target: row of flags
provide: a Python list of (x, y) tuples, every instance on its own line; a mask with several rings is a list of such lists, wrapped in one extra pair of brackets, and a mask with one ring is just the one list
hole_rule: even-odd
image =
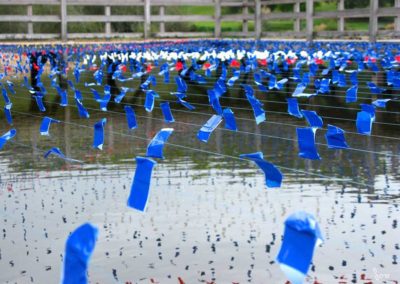
[[(7, 123), (12, 125), (12, 96), (16, 94), (15, 84), (8, 79), (23, 76), (22, 90), (30, 91), (39, 111), (47, 112), (43, 101), (48, 92), (41, 79), (48, 58), (51, 66), (49, 74), (51, 86), (60, 97), (60, 106), (69, 107), (67, 90), (60, 87), (59, 77), (72, 71), (75, 81), (66, 80), (74, 94), (75, 106), (81, 118), (88, 119), (90, 115), (83, 102), (87, 99), (75, 85), (82, 81), (82, 73), (93, 74), (93, 80), (85, 80), (84, 86), (88, 88), (101, 111), (107, 112), (107, 107), (112, 98), (116, 104), (123, 104), (128, 129), (138, 128), (134, 108), (124, 104), (124, 97), (136, 89), (125, 86), (119, 87), (119, 94), (111, 94), (111, 85), (102, 83), (105, 75), (114, 82), (124, 85), (137, 78), (143, 79), (139, 87), (145, 97), (144, 108), (147, 112), (152, 112), (158, 100), (163, 100), (155, 89), (158, 78), (162, 78), (164, 84), (170, 83), (172, 71), (179, 73), (174, 78), (176, 90), (170, 94), (176, 98), (176, 103), (193, 112), (196, 108), (187, 101), (190, 96), (187, 83), (206, 86), (210, 108), (215, 112), (197, 131), (197, 139), (207, 144), (213, 132), (223, 121), (225, 128), (231, 131), (238, 131), (235, 115), (231, 108), (222, 106), (220, 100), (230, 88), (237, 86), (244, 90), (244, 95), (253, 112), (255, 124), (260, 124), (268, 119), (259, 96), (265, 96), (269, 91), (279, 92), (289, 83), (297, 84), (291, 96), (287, 100), (287, 113), (298, 119), (305, 119), (309, 127), (296, 128), (299, 157), (312, 160), (321, 159), (317, 149), (316, 134), (323, 129), (324, 121), (316, 111), (302, 109), (298, 99), (328, 95), (332, 86), (346, 88), (345, 103), (354, 103), (358, 101), (359, 74), (366, 71), (385, 72), (387, 87), (400, 89), (400, 55), (391, 52), (392, 45), (378, 44), (374, 47), (363, 44), (358, 45), (353, 43), (332, 45), (328, 48), (318, 44), (311, 49), (303, 45), (288, 44), (285, 50), (277, 48), (278, 43), (259, 42), (256, 49), (253, 42), (242, 42), (249, 45), (247, 49), (237, 42), (221, 41), (207, 41), (172, 44), (150, 43), (132, 46), (130, 51), (122, 48), (116, 51), (108, 47), (95, 46), (61, 47), (65, 52), (44, 49), (40, 52), (31, 48), (24, 50), (18, 47), (18, 52), (12, 59), (6, 51), (0, 52), (4, 72), (0, 74), (0, 85), (4, 102), (4, 112)], [(324, 241), (315, 217), (302, 211), (291, 214), (286, 220), (282, 246), (276, 258), (287, 277), (293, 284), (302, 283), (309, 269), (315, 247)], [(173, 132), (174, 128), (163, 128), (149, 142), (145, 156), (136, 156), (136, 168), (127, 202), (128, 207), (144, 212), (149, 201), (152, 172), (157, 163), (154, 159), (164, 160), (163, 150)], [(78, 228), (67, 238), (62, 283), (88, 283), (87, 270), (90, 257), (94, 251), (99, 232), (97, 226), (87, 223)], [(281, 187), (284, 176), (276, 165), (264, 159), (263, 152), (241, 154), (239, 158), (252, 162), (264, 173), (266, 186), (270, 188)], [(385, 108), (390, 99), (376, 99), (370, 104), (361, 104), (355, 120), (358, 134), (371, 135), (376, 108)], [(325, 138), (329, 149), (348, 149), (344, 130), (328, 123)], [(102, 118), (93, 125), (93, 148), (103, 150), (106, 118)], [(161, 101), (159, 105), (166, 123), (175, 123), (170, 101)], [(40, 126), (40, 135), (50, 135), (50, 126), (63, 121), (45, 116)], [(71, 163), (82, 162), (65, 156), (59, 148), (53, 147), (45, 153), (44, 158), (54, 155)], [(387, 89), (372, 82), (365, 82), (371, 94), (384, 95)], [(0, 136), (0, 151), (9, 140), (16, 136), (16, 129), (12, 129)], [(237, 83), (241, 76), (253, 73), (252, 84)], [(33, 73), (33, 85), (29, 84), (26, 73)], [(102, 95), (95, 86), (104, 86)], [(67, 56), (62, 66), (56, 62)], [(311, 86), (316, 92), (304, 92)], [(29, 55), (25, 65), (22, 60), (25, 55)], [(214, 79), (213, 86), (207, 84)], [(383, 48), (383, 53), (376, 51)], [(157, 75), (154, 70), (159, 67)], [(291, 70), (292, 76), (287, 75)]]

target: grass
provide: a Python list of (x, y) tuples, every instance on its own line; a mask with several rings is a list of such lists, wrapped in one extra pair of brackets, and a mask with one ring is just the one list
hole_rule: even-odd
[[(190, 22), (165, 23), (166, 31), (199, 32), (214, 32), (215, 24), (211, 21), (197, 21)], [(165, 7), (165, 15), (214, 15), (214, 6), (189, 6), (182, 5), (178, 6), (171, 6)], [(276, 32), (293, 31), (294, 20), (291, 19), (287, 20), (267, 20), (262, 23), (262, 30), (265, 32)], [(98, 23), (68, 23), (68, 32), (103, 32), (105, 25)], [(350, 31), (368, 31), (369, 25), (369, 18), (361, 18), (359, 19), (345, 19), (345, 30)], [(325, 31), (334, 31), (338, 29), (338, 23), (337, 19), (316, 19), (314, 22), (314, 29), (316, 32)], [(68, 8), (68, 13), (77, 15), (82, 14), (104, 14), (104, 7), (94, 7), (72, 6)], [(112, 15), (143, 15), (143, 7), (135, 6), (129, 6), (127, 7), (112, 7)], [(14, 32), (25, 33), (27, 29), (27, 24), (21, 23), (8, 23), (0, 22), (0, 33), (5, 33)], [(136, 23), (113, 23), (112, 26), (114, 32), (141, 32), (144, 28)], [(58, 33), (60, 29), (60, 24), (50, 25), (43, 23), (34, 23), (34, 33)], [(290, 4), (275, 5), (263, 6), (262, 13), (272, 13), (289, 12), (293, 11), (293, 6)], [(242, 21), (222, 21), (221, 26), (221, 32), (242, 32)], [(39, 5), (34, 5), (34, 15), (60, 14), (58, 7)], [(328, 1), (324, 2), (315, 2), (315, 12), (333, 11), (337, 10), (337, 5), (336, 1)], [(11, 5), (2, 7), (0, 14), (26, 14), (26, 7), (16, 6)], [(394, 17), (379, 18), (379, 30), (391, 30), (394, 26)], [(238, 7), (222, 7), (221, 10), (222, 15), (235, 14), (242, 14), (242, 9)], [(157, 32), (159, 28), (159, 23), (152, 23), (151, 28), (152, 32)], [(254, 21), (248, 21), (248, 29), (250, 32), (254, 31)], [(306, 24), (306, 20), (301, 20), (300, 30), (305, 31)], [(152, 7), (152, 14), (159, 14), (159, 7)], [(303, 2), (300, 7), (301, 12), (305, 12), (305, 6)], [(249, 8), (249, 13), (253, 13), (252, 8)]]

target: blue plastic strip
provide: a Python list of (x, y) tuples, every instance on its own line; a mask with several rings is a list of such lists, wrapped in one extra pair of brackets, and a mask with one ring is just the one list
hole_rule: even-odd
[(45, 116), (42, 121), (41, 125), (40, 126), (40, 134), (45, 136), (49, 136), (49, 131), (51, 123), (60, 123), (60, 120), (53, 119), (49, 117)]
[(103, 149), (104, 137), (104, 126), (106, 123), (106, 118), (104, 118), (94, 124), (94, 134), (93, 147), (101, 150)]
[(352, 103), (357, 101), (357, 96), (358, 86), (356, 85), (350, 88), (346, 91), (346, 103)]
[(6, 105), (11, 103), (11, 102), (7, 93), (6, 89), (3, 87), (2, 89), (2, 93), (4, 101)]
[(365, 135), (371, 135), (373, 119), (370, 113), (365, 111), (360, 111), (362, 112), (358, 112), (357, 115), (356, 125), (358, 133)]
[(177, 87), (177, 92), (182, 93), (186, 93), (187, 89), (187, 85), (185, 81), (179, 76), (177, 76), (176, 75), (175, 80)]
[(152, 172), (153, 168), (157, 163), (153, 159), (138, 156), (136, 159), (137, 166), (136, 169), (131, 188), (130, 194), (128, 198), (127, 205), (130, 207), (143, 212), (146, 208), (148, 200)]
[(81, 101), (83, 100), (82, 95), (80, 90), (76, 89), (75, 90), (75, 95), (74, 95), (76, 100), (77, 98), (80, 102)]
[(309, 128), (296, 128), (297, 132), (299, 149), (299, 156), (306, 159), (316, 160), (320, 160), (321, 158), (318, 153), (316, 148), (315, 139), (315, 135), (317, 128), (307, 127)]
[(119, 95), (114, 98), (114, 100), (116, 103), (120, 103), (125, 96), (126, 94), (130, 89), (130, 88), (125, 87), (121, 87), (121, 91)]
[(375, 121), (375, 115), (376, 107), (374, 105), (370, 104), (360, 104), (361, 107), (361, 111), (363, 111), (367, 112), (371, 115), (372, 119), (372, 121)]
[(155, 135), (149, 144), (147, 148), (146, 156), (148, 157), (164, 159), (163, 154), (163, 149), (165, 144), (168, 140), (168, 139), (174, 130), (175, 129), (169, 128), (163, 128)]
[(95, 247), (98, 235), (98, 229), (94, 226), (88, 223), (85, 223), (76, 229), (68, 238), (66, 243), (63, 274), (61, 284), (88, 284), (87, 272), (88, 266), (90, 259)]
[(298, 284), (303, 283), (309, 269), (313, 256), (315, 247), (323, 242), (323, 238), (317, 221), (314, 216), (303, 211), (299, 211), (289, 216), (286, 220), (284, 234), (280, 250), (276, 258), (287, 278), (294, 284)]
[(273, 164), (268, 162), (263, 159), (263, 155), (262, 152), (255, 152), (257, 153), (245, 154), (241, 154), (239, 158), (246, 159), (253, 161), (263, 172), (265, 176), (265, 182), (266, 186), (271, 188), (280, 187), (282, 182), (283, 176), (279, 169), (274, 166)]
[(53, 147), (44, 154), (44, 158), (48, 158), (49, 155), (54, 155), (59, 157), (60, 158), (70, 162), (80, 162), (81, 164), (81, 161), (69, 158), (65, 156), (59, 148), (55, 147)]
[(374, 101), (373, 100), (372, 104), (377, 107), (384, 108), (386, 108), (387, 101), (388, 102), (392, 99), (379, 99)]
[(79, 116), (82, 118), (89, 118), (90, 116), (87, 110), (83, 105), (81, 101), (79, 99), (75, 98), (75, 100), (78, 110)]
[(293, 116), (298, 118), (302, 118), (303, 116), (299, 108), (299, 106), (298, 102), (296, 98), (287, 98), (288, 106), (288, 113)]
[(175, 121), (170, 108), (169, 102), (162, 102), (164, 103), (160, 103), (160, 106), (166, 123), (173, 123)]
[(4, 111), (6, 119), (8, 124), (11, 125), (13, 124), (12, 114), (11, 113), (12, 103), (10, 103), (4, 106)]
[(202, 126), (197, 135), (197, 138), (201, 141), (207, 143), (209, 139), (211, 134), (218, 126), (221, 122), (222, 120), (222, 116), (218, 115), (214, 115)]
[(225, 121), (225, 128), (234, 131), (238, 131), (235, 118), (233, 111), (229, 108), (225, 108), (227, 109), (224, 109), (222, 114)]
[(145, 103), (144, 105), (145, 109), (147, 112), (151, 112), (152, 111), (154, 107), (155, 97), (159, 97), (159, 96), (155, 91), (151, 90), (147, 90), (146, 93)]
[(43, 102), (42, 98), (43, 100), (43, 95), (39, 94), (38, 94), (34, 96), (35, 99), (38, 107), (41, 112), (45, 112), (46, 111), (46, 107), (45, 109)]
[(178, 102), (182, 105), (188, 109), (192, 111), (193, 110), (195, 110), (195, 107), (189, 103), (182, 99), (178, 97)]
[(305, 117), (307, 121), (310, 126), (311, 127), (322, 128), (323, 126), (323, 121), (321, 117), (314, 111), (312, 111), (302, 110), (302, 113)]
[(0, 137), (0, 151), (3, 148), (7, 141), (8, 141), (13, 138), (16, 134), (17, 133), (16, 129), (11, 129), (11, 130), (5, 133), (1, 136)]
[(251, 106), (252, 107), (256, 122), (257, 125), (266, 120), (266, 117), (264, 109), (262, 108), (263, 104), (256, 98), (254, 96), (254, 91), (251, 86), (247, 85), (243, 85), (245, 89), (246, 96)]
[(124, 106), (124, 108), (126, 115), (128, 127), (129, 129), (133, 129), (137, 128), (137, 123), (135, 113), (132, 107), (130, 106)]
[(142, 90), (146, 90), (148, 89), (150, 84), (153, 84), (151, 85), (156, 86), (156, 79), (153, 75), (149, 75), (149, 76), (145, 82), (140, 85), (140, 86)]
[(230, 88), (231, 87), (234, 85), (235, 81), (239, 79), (240, 75), (240, 71), (238, 70), (236, 70), (231, 78), (228, 80), (227, 84)]
[(325, 136), (328, 146), (328, 148), (335, 149), (345, 149), (349, 147), (346, 142), (344, 133), (345, 134), (344, 130), (338, 127), (328, 124), (328, 130)]

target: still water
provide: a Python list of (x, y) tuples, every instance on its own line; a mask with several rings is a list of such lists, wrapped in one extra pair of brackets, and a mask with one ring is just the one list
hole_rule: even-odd
[[(222, 125), (213, 133), (207, 145), (197, 140), (196, 133), (212, 114), (205, 98), (188, 100), (199, 104), (193, 114), (175, 104), (172, 108), (176, 123), (165, 124), (159, 107), (149, 114), (143, 110), (143, 94), (130, 102), (134, 104), (139, 128), (128, 131), (122, 106), (110, 105), (108, 112), (101, 112), (96, 104), (87, 102), (90, 119), (79, 119), (75, 106), (60, 107), (56, 101), (47, 100), (48, 113), (43, 114), (29, 107), (30, 97), (26, 90), (18, 89), (14, 97), (13, 118), (18, 134), (0, 153), (0, 213), (1, 217), (0, 248), (0, 283), (57, 283), (60, 279), (65, 241), (69, 233), (84, 222), (90, 222), (100, 228), (99, 238), (89, 268), (90, 283), (178, 283), (178, 276), (186, 283), (212, 282), (219, 283), (285, 283), (286, 279), (274, 260), (279, 250), (286, 217), (295, 211), (303, 210), (316, 215), (326, 242), (316, 249), (312, 267), (307, 278), (308, 283), (364, 283), (369, 279), (375, 283), (391, 283), (399, 278), (399, 232), (398, 225), (400, 188), (399, 147), (398, 139), (388, 139), (381, 136), (399, 138), (400, 126), (377, 124), (373, 126), (373, 137), (347, 133), (346, 138), (351, 148), (363, 150), (330, 150), (324, 145), (318, 146), (322, 161), (308, 161), (298, 157), (296, 126), (306, 126), (304, 121), (273, 111), (286, 112), (286, 105), (266, 102), (267, 122), (257, 126), (249, 105), (229, 98), (221, 102), (235, 110), (239, 132), (225, 131)], [(126, 203), (135, 169), (135, 156), (145, 155), (147, 143), (162, 127), (171, 127), (175, 130), (164, 150), (165, 160), (159, 160), (153, 172), (150, 197), (146, 214), (127, 208)], [(263, 151), (265, 159), (280, 167), (284, 175), (283, 186), (277, 189), (266, 189), (263, 174), (251, 163), (237, 159), (240, 154)], [(350, 132), (356, 132), (355, 121), (356, 111), (344, 111), (340, 109), (320, 108), (317, 113), (330, 117), (346, 118), (350, 120), (324, 119), (325, 123), (332, 123)], [(103, 117), (107, 118), (104, 150), (92, 149), (93, 124)], [(83, 164), (70, 164), (54, 157), (43, 159), (43, 153), (52, 147), (58, 147), (69, 157), (83, 161)], [(44, 115), (59, 119), (63, 122), (51, 125), (50, 137), (40, 135), (39, 126)], [(399, 123), (399, 116), (378, 112), (376, 121)], [(318, 131), (317, 142), (325, 144), (324, 131)], [(270, 94), (268, 99), (284, 102), (284, 98)], [(5, 133), (10, 127), (2, 122), (0, 132)], [(325, 99), (315, 98), (313, 103), (323, 105)]]

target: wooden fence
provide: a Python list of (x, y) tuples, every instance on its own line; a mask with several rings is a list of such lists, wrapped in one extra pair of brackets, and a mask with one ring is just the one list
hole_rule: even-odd
[[(0, 22), (17, 23), (25, 23), (27, 27), (26, 33), (0, 33), (0, 39), (14, 40), (19, 39), (60, 39), (65, 40), (83, 38), (142, 38), (146, 39), (155, 38), (222, 37), (261, 38), (271, 37), (300, 38), (311, 40), (319, 38), (367, 37), (373, 42), (380, 38), (387, 38), (400, 37), (400, 0), (394, 0), (394, 7), (379, 7), (379, 0), (370, 0), (369, 7), (353, 9), (345, 9), (344, 2), (349, 0), (336, 0), (337, 6), (337, 11), (319, 12), (315, 10), (315, 2), (324, 2), (320, 0), (244, 0), (240, 1), (234, 0), (38, 0), (34, 1), (24, 0), (0, 0), (0, 11), (3, 6), (11, 5), (26, 6), (26, 15), (0, 15)], [(166, 23), (212, 22), (214, 31), (202, 32), (195, 31), (189, 32), (166, 30)], [(198, 15), (184, 15), (166, 14), (167, 9), (173, 6), (177, 7), (186, 6), (208, 6), (213, 8), (214, 14)], [(76, 33), (68, 32), (68, 23), (89, 23), (91, 22), (104, 23), (104, 31), (100, 33)], [(68, 6), (100, 6), (104, 7), (104, 15), (68, 15)], [(283, 32), (274, 32), (266, 30), (264, 24), (275, 20), (293, 20), (293, 28)], [(363, 18), (368, 19), (369, 30), (351, 30), (345, 29), (345, 20)], [(112, 29), (112, 23), (140, 23), (144, 26), (141, 31), (119, 32)], [(144, 11), (141, 15), (120, 15), (111, 13), (113, 7), (137, 6)], [(34, 23), (59, 24), (61, 30), (57, 33), (34, 33)], [(316, 30), (314, 22), (319, 19), (334, 19), (337, 23), (337, 30), (323, 31)], [(32, 12), (35, 5), (46, 5), (58, 6), (56, 15), (37, 15)], [(222, 31), (221, 24), (227, 21), (241, 23), (242, 31), (232, 32)], [(393, 26), (391, 30), (378, 30), (378, 20), (383, 17), (393, 18)], [(269, 7), (277, 4), (291, 5), (293, 10), (289, 12), (271, 13)], [(252, 28), (249, 27), (252, 22)], [(179, 27), (179, 23), (175, 28)]]

